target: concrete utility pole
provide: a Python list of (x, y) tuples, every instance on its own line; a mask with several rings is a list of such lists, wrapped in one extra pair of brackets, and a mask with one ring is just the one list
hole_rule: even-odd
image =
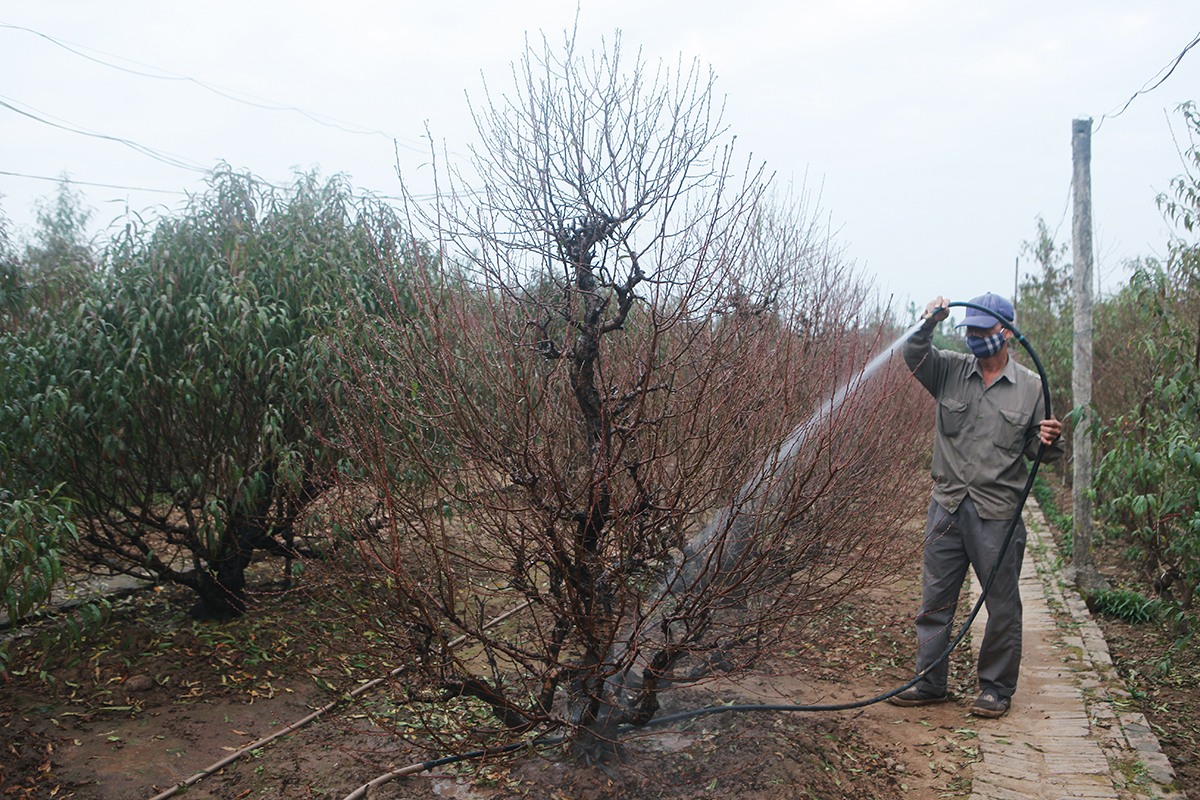
[(1067, 575), (1087, 598), (1109, 587), (1106, 580), (1096, 571), (1092, 554), (1093, 521), (1091, 499), (1093, 450), (1090, 429), (1093, 365), (1093, 254), (1090, 169), (1092, 119), (1078, 120), (1072, 122), (1073, 186), (1073, 269), (1074, 335), (1072, 387), (1074, 407), (1080, 411), (1073, 424), (1073, 559)]
[(1019, 287), (1019, 263), (1020, 257), (1016, 255), (1014, 266), (1014, 290), (1011, 298), (1014, 308), (1014, 313), (1016, 310), (1016, 306), (1018, 301)]

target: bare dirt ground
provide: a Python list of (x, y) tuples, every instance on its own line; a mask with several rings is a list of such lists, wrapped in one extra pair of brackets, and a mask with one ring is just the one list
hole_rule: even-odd
[[(0, 690), (0, 796), (25, 798), (149, 798), (251, 743), (299, 720), (368, 677), (319, 637), (306, 636), (294, 620), (306, 613), (298, 594), (279, 592), (268, 569), (255, 584), (260, 605), (252, 617), (224, 624), (199, 624), (185, 617), (189, 596), (173, 590), (144, 593), (118, 602), (105, 629), (81, 643), (51, 626), (17, 641), (13, 681)], [(975, 688), (968, 679), (959, 691), (960, 703), (905, 710), (883, 703), (855, 711), (823, 714), (741, 713), (702, 717), (627, 740), (623, 760), (601, 768), (578, 764), (554, 749), (484, 762), (465, 762), (387, 783), (371, 797), (698, 798), (901, 798), (924, 800), (969, 795), (969, 780), (961, 769), (978, 755), (972, 744), (980, 721), (965, 714)], [(827, 703), (868, 698), (899, 684), (911, 669), (910, 621), (917, 602), (914, 581), (905, 580), (847, 603), (811, 634), (806, 651), (780, 655), (756, 677), (671, 694), (662, 714), (731, 703)], [(281, 739), (256, 750), (188, 789), (186, 796), (210, 798), (342, 798), (384, 772), (428, 759), (429, 753), (408, 750), (370, 724), (371, 704), (385, 685)], [(971, 674), (962, 655), (955, 655), (954, 680)], [(37, 653), (47, 643), (51, 655)]]
[[(1181, 784), (1191, 798), (1200, 798), (1200, 654), (1195, 643), (1179, 652), (1174, 652), (1172, 637), (1153, 626), (1131, 624), (1118, 619), (1100, 616), (1099, 623), (1108, 643), (1114, 663), (1138, 705), (1149, 721)], [(1165, 664), (1162, 659), (1169, 654), (1171, 663)]]
[[(184, 615), (191, 601), (184, 591), (149, 592), (118, 601), (104, 630), (82, 642), (49, 625), (16, 643), (13, 681), (0, 690), (0, 798), (153, 798), (161, 791), (303, 717), (374, 675), (310, 626), (302, 593), (280, 591), (278, 567), (267, 562), (253, 580), (259, 608), (246, 619), (221, 624), (193, 622)], [(905, 710), (883, 703), (840, 713), (738, 713), (703, 717), (627, 739), (623, 760), (601, 768), (578, 764), (554, 749), (455, 764), (392, 781), (369, 795), (375, 798), (634, 798), (819, 798), (935, 800), (970, 796), (970, 763), (978, 759), (977, 736), (989, 723), (966, 714), (976, 689), (969, 654), (961, 647), (952, 658), (951, 689), (957, 703)], [(831, 703), (872, 697), (901, 683), (910, 675), (917, 590), (915, 563), (910, 576), (846, 603), (810, 633), (805, 650), (780, 654), (756, 677), (671, 693), (661, 714), (731, 703)], [(343, 798), (384, 772), (430, 759), (429, 752), (411, 750), (371, 724), (372, 707), (398, 688), (382, 685), (292, 734), (261, 747), (188, 788), (185, 796), (207, 798)], [(1173, 642), (1160, 629), (1101, 619), (1114, 659), (1156, 730), (1184, 788), (1196, 798), (1200, 783), (1198, 709), (1200, 669), (1195, 648), (1174, 654), (1171, 669), (1155, 671)], [(464, 741), (447, 743), (443, 755), (475, 748)], [(1101, 564), (1114, 578), (1120, 562), (1109, 554)]]

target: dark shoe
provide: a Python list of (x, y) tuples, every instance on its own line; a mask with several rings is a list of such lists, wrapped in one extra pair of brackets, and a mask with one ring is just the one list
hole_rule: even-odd
[(993, 719), (1003, 717), (1010, 708), (1010, 698), (1001, 698), (994, 690), (987, 690), (981, 694), (970, 709), (970, 713), (976, 716)]
[(889, 698), (889, 702), (897, 706), (906, 707), (921, 706), (945, 702), (948, 698), (946, 693), (938, 694), (915, 686)]

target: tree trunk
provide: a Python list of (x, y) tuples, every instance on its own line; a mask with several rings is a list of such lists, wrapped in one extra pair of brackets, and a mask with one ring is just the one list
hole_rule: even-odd
[(200, 583), (195, 588), (200, 598), (189, 612), (195, 618), (205, 620), (226, 620), (242, 616), (247, 608), (245, 589), (245, 570), (250, 565), (255, 549), (271, 549), (279, 545), (271, 536), (272, 527), (269, 512), (274, 499), (274, 469), (269, 467), (264, 470), (264, 490), (259, 498), (248, 504), (239, 499), (232, 504), (234, 510), (227, 523), (218, 555), (208, 560), (200, 574)]

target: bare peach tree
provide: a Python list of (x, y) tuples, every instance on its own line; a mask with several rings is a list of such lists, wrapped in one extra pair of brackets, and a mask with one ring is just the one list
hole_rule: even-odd
[[(669, 688), (750, 669), (803, 635), (805, 621), (889, 573), (916, 544), (897, 538), (920, 498), (915, 437), (927, 427), (909, 377), (887, 364), (871, 382), (852, 378), (897, 331), (868, 323), (870, 294), (820, 223), (807, 195), (773, 194), (761, 169), (738, 167), (713, 99), (712, 75), (697, 67), (649, 71), (640, 58), (626, 62), (618, 41), (586, 56), (568, 38), (563, 48), (529, 48), (515, 71), (515, 90), (474, 110), (480, 136), (470, 176), (454, 175), (456, 186), (475, 185), (429, 214), (431, 247), (422, 269), (404, 279), (417, 305), (416, 317), (391, 321), (350, 354), (357, 391), (343, 408), (343, 432), (362, 472), (344, 493), (346, 511), (367, 488), (379, 511), (368, 526), (352, 519), (355, 545), (338, 564), (364, 599), (357, 628), (376, 656), (406, 666), (402, 682), (413, 700), (475, 699), (512, 734), (561, 729), (590, 740), (652, 720)], [(432, 705), (428, 726), (446, 723)]]

